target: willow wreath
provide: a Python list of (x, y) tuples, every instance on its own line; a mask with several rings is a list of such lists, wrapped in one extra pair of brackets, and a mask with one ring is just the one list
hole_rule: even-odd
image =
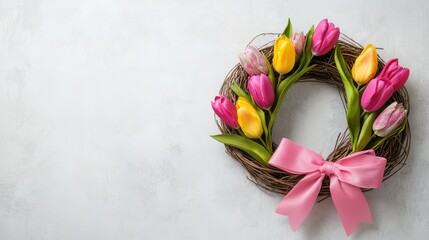
[[(348, 235), (355, 231), (359, 222), (371, 223), (370, 213), (351, 220), (347, 208), (341, 209), (341, 202), (347, 201), (334, 195), (333, 186), (337, 178), (341, 183), (347, 174), (352, 175), (342, 164), (360, 154), (371, 156), (364, 176), (360, 176), (360, 182), (373, 181), (374, 184), (356, 184), (344, 181), (360, 190), (365, 191), (375, 188), (402, 168), (406, 162), (410, 146), (410, 129), (408, 118), (410, 107), (409, 96), (404, 85), (409, 75), (409, 69), (399, 66), (396, 58), (385, 63), (378, 55), (376, 49), (371, 43), (364, 47), (344, 35), (340, 37), (340, 29), (324, 18), (315, 28), (311, 27), (307, 34), (300, 32), (293, 33), (290, 19), (285, 29), (272, 44), (265, 45), (260, 49), (250, 46), (239, 55), (240, 61), (227, 75), (219, 93), (211, 104), (218, 118), (216, 122), (222, 134), (211, 136), (216, 140), (225, 144), (227, 153), (240, 162), (249, 173), (253, 182), (263, 190), (287, 195), (276, 211), (290, 217), (290, 224), (294, 230), (305, 218), (312, 206), (303, 207), (301, 203), (293, 203), (292, 198), (299, 199), (296, 193), (307, 177), (315, 172), (320, 175), (320, 185), (314, 184), (319, 190), (312, 193), (314, 199), (303, 199), (313, 203), (332, 196), (346, 231)], [(292, 85), (300, 82), (315, 82), (327, 84), (338, 90), (344, 102), (348, 129), (339, 135), (333, 150), (324, 161), (320, 161), (317, 170), (302, 171), (299, 165), (305, 162), (303, 155), (314, 153), (287, 139), (279, 143), (272, 142), (272, 130), (285, 96)], [(362, 197), (356, 195), (347, 205)], [(286, 208), (300, 209), (300, 212), (292, 212)], [(369, 176), (381, 167), (380, 173)], [(357, 159), (358, 167), (365, 161)], [(317, 156), (307, 160), (313, 161)], [(362, 205), (367, 208), (366, 201)], [(338, 161), (337, 165), (330, 164)]]

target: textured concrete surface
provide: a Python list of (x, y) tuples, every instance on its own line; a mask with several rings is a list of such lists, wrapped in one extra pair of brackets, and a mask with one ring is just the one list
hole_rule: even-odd
[[(346, 239), (345, 234), (331, 200), (317, 204), (304, 224), (294, 233), (289, 227), (287, 218), (273, 213), (282, 196), (265, 194), (246, 179), (246, 173), (241, 166), (224, 153), (224, 147), (207, 136), (218, 133), (210, 105), (229, 69), (237, 63), (236, 53), (242, 50), (251, 38), (260, 32), (280, 32), (290, 15), (296, 29), (304, 31), (326, 16), (338, 25), (343, 32), (363, 44), (371, 43), (386, 50), (379, 52), (386, 59), (396, 57), (412, 71), (407, 87), (412, 97), (411, 117), (413, 144), (408, 165), (379, 189), (366, 194), (373, 215), (374, 225), (363, 224), (350, 239), (427, 239), (429, 232), (428, 146), (429, 64), (427, 41), (429, 37), (429, 5), (427, 1), (291, 1), (279, 0), (271, 1), (125, 0), (41, 0), (37, 1), (0, 0), (0, 239), (323, 239)], [(275, 139), (287, 136), (325, 155), (332, 149), (336, 135), (347, 126), (339, 97), (335, 90), (321, 85), (301, 85), (293, 87), (275, 130)]]

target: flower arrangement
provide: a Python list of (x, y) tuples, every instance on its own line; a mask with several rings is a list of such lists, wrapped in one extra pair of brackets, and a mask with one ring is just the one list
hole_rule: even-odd
[[(278, 213), (289, 216), (290, 225), (294, 230), (303, 222), (316, 201), (332, 197), (348, 236), (357, 229), (359, 222), (372, 223), (371, 216), (368, 205), (362, 192), (380, 186), (382, 181), (393, 175), (405, 164), (410, 144), (408, 116), (409, 103), (408, 94), (404, 86), (409, 76), (409, 69), (399, 65), (398, 59), (389, 60), (386, 64), (377, 54), (377, 50), (371, 43), (363, 47), (346, 37), (340, 38), (340, 29), (324, 18), (316, 27), (312, 26), (306, 35), (302, 32), (293, 32), (290, 19), (282, 34), (277, 37), (272, 45), (261, 49), (251, 46), (239, 55), (239, 64), (228, 74), (220, 91), (212, 103), (212, 108), (220, 120), (217, 123), (222, 133), (211, 137), (225, 145), (228, 153), (242, 164), (250, 173), (254, 182), (260, 187), (269, 191), (286, 195), (277, 209)], [(285, 96), (292, 85), (304, 81), (325, 83), (337, 88), (344, 98), (348, 131), (340, 134), (333, 152), (325, 159), (318, 154), (286, 138), (278, 144), (272, 142), (272, 130)]]

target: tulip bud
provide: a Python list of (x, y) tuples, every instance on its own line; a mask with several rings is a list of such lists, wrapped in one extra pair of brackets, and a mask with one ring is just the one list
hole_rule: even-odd
[(361, 104), (364, 110), (368, 112), (372, 112), (376, 111), (385, 104), (386, 101), (392, 96), (394, 92), (401, 88), (407, 80), (409, 75), (409, 69), (398, 66), (398, 59), (390, 59), (378, 76), (370, 81), (367, 86), (362, 95)]
[(239, 125), (243, 131), (246, 137), (251, 138), (260, 138), (263, 133), (261, 120), (258, 114), (251, 104), (248, 101), (248, 100), (240, 96), (236, 103), (238, 122)]
[(295, 48), (296, 60), (297, 61), (301, 55), (303, 49), (306, 41), (305, 36), (303, 32), (297, 32), (292, 35), (291, 40)]
[(216, 96), (214, 100), (211, 104), (214, 111), (219, 117), (222, 121), (226, 123), (229, 127), (236, 128), (234, 129), (238, 128), (237, 115), (236, 108), (234, 104), (227, 98), (223, 96)]
[(269, 109), (272, 105), (274, 101), (275, 97), (274, 89), (272, 84), (270, 80), (265, 74), (260, 74), (262, 75), (254, 75), (249, 77), (248, 82), (248, 89), (250, 94), (256, 103), (259, 107), (265, 109)]
[(274, 54), (273, 59), (273, 66), (276, 71), (281, 75), (285, 74), (289, 72), (293, 69), (295, 62), (295, 48), (291, 40), (284, 35), (282, 35), (275, 40), (273, 54)]
[(240, 60), (240, 63), (244, 70), (250, 75), (252, 75), (267, 74), (268, 70), (267, 64), (265, 59), (261, 53), (258, 49), (252, 46), (249, 46), (243, 53), (239, 53), (238, 55)]
[(311, 49), (314, 55), (316, 56), (320, 56), (324, 55), (330, 51), (335, 45), (337, 42), (339, 38), (340, 32), (339, 28), (334, 25), (333, 23), (329, 23), (327, 19), (323, 19), (317, 26), (314, 32)]
[(402, 103), (393, 102), (393, 103), (388, 106), (375, 120), (373, 125), (373, 129), (376, 135), (380, 137), (384, 137), (388, 135), (394, 130), (401, 125), (401, 124), (405, 117), (407, 113), (407, 110), (405, 110)]
[(375, 75), (377, 71), (378, 65), (377, 53), (376, 49), (372, 44), (368, 44), (356, 59), (352, 69), (352, 74), (354, 81), (360, 85), (368, 83)]

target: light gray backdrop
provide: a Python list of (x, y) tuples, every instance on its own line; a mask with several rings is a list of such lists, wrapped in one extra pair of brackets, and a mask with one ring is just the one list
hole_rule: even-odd
[[(226, 74), (237, 62), (237, 53), (243, 50), (250, 39), (258, 33), (282, 31), (290, 15), (296, 30), (307, 31), (310, 26), (327, 17), (358, 42), (385, 48), (380, 53), (383, 58), (399, 57), (401, 64), (412, 69), (407, 87), (412, 98), (411, 120), (413, 141), (409, 163), (402, 171), (384, 183), (382, 188), (365, 194), (372, 210), (374, 225), (363, 224), (350, 239), (425, 239), (429, 233), (428, 147), (429, 63), (429, 5), (427, 1), (295, 1), (277, 0), (273, 1), (123, 0), (42, 0), (38, 1), (0, 0), (0, 239), (333, 239), (345, 238), (345, 234), (331, 199), (317, 204), (304, 224), (295, 233), (288, 227), (288, 218), (273, 213), (282, 196), (264, 193), (246, 179), (246, 173), (240, 165), (224, 153), (224, 146), (208, 137), (219, 132), (214, 122), (210, 102), (217, 93)], [(275, 139), (287, 136), (326, 156), (333, 147), (337, 134), (347, 126), (338, 93), (331, 88), (318, 84), (300, 84), (293, 87), (275, 129)]]

